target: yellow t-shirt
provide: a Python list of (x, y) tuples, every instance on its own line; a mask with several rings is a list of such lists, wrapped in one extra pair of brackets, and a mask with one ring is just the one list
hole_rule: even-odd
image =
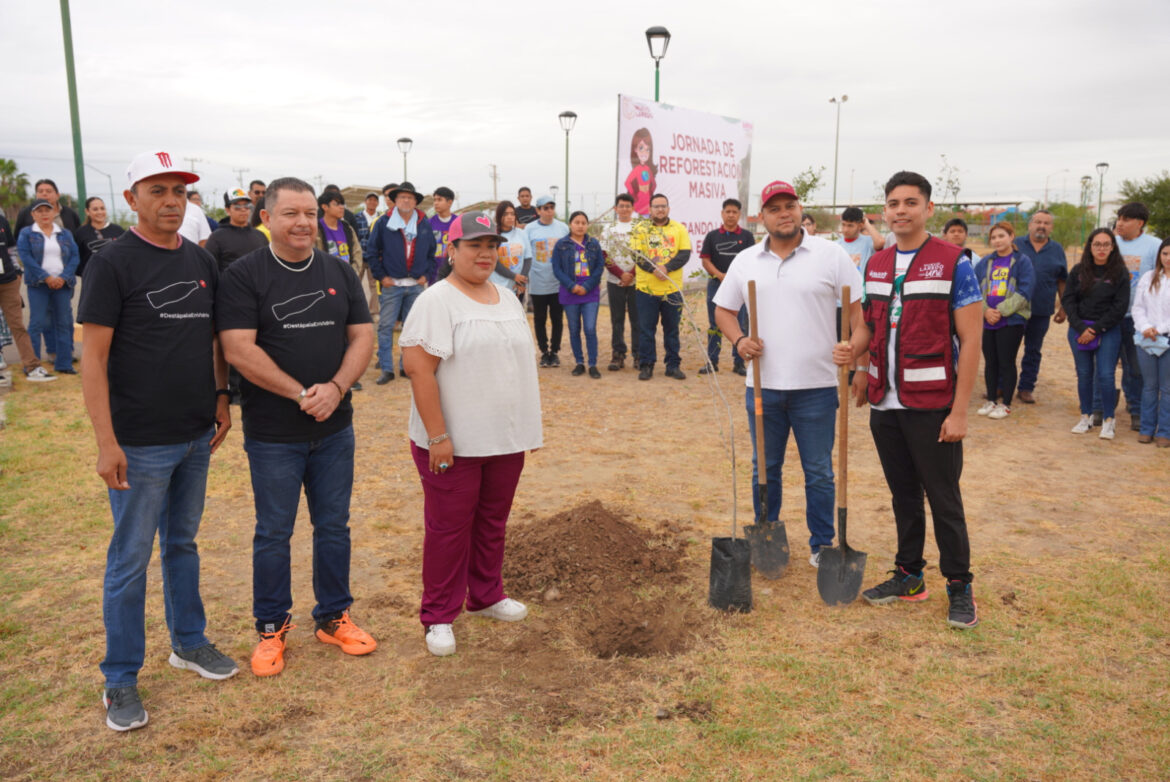
[[(664, 226), (659, 226), (647, 221), (645, 229), (640, 225), (631, 232), (630, 247), (645, 256), (657, 265), (667, 263), (682, 251), (691, 250), (689, 235), (685, 227), (677, 221), (671, 220)], [(638, 266), (636, 276), (636, 289), (657, 296), (663, 296), (673, 293), (683, 285), (683, 268), (668, 272), (671, 282), (658, 279), (654, 274)]]

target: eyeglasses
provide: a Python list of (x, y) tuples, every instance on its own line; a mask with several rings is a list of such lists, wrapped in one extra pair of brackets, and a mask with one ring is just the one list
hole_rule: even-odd
[(1112, 242), (1106, 243), (1095, 242), (1091, 243), (1091, 249), (1112, 249), (1114, 245)]
[(244, 209), (250, 209), (252, 205), (250, 201), (237, 201), (230, 204), (231, 208)]

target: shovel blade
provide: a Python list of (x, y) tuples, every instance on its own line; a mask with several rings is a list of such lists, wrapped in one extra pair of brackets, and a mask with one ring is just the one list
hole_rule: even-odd
[(818, 591), (823, 601), (828, 605), (843, 605), (853, 602), (859, 595), (866, 565), (867, 553), (844, 547), (825, 548), (821, 549), (817, 578)]
[(785, 525), (782, 521), (772, 522), (765, 521), (743, 527), (745, 535), (750, 545), (751, 555), (751, 563), (759, 574), (770, 581), (780, 578), (788, 566), (790, 554)]

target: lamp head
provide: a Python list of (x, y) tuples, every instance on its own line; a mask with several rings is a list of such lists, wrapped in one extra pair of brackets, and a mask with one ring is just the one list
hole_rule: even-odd
[(652, 59), (654, 59), (656, 63), (662, 59), (665, 55), (671, 36), (670, 32), (664, 26), (654, 26), (646, 30), (645, 34)]
[(559, 119), (562, 129), (567, 132), (571, 131), (573, 128), (577, 119), (577, 113), (570, 111), (565, 111), (559, 114)]
[(405, 155), (409, 152), (412, 146), (412, 139), (408, 137), (402, 137), (397, 140), (397, 145), (401, 153)]

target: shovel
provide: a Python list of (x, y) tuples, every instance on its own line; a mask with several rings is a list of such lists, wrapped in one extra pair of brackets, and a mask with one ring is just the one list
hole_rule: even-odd
[[(780, 578), (788, 565), (790, 554), (785, 525), (782, 521), (771, 522), (766, 520), (767, 506), (767, 481), (760, 363), (758, 359), (752, 359), (754, 414), (756, 448), (758, 509), (754, 525), (744, 526), (745, 535), (750, 545), (751, 563), (762, 576), (772, 580)], [(758, 341), (758, 325), (755, 280), (748, 280), (748, 302), (750, 325), (750, 339)]]
[[(822, 549), (817, 576), (817, 586), (821, 597), (827, 605), (843, 605), (854, 601), (859, 594), (868, 554), (850, 548), (847, 542), (847, 468), (849, 384), (847, 366), (840, 366), (839, 371), (839, 441), (838, 448), (839, 460), (837, 480), (838, 518), (838, 547)], [(847, 342), (850, 338), (850, 286), (844, 286), (842, 292), (841, 339)]]

